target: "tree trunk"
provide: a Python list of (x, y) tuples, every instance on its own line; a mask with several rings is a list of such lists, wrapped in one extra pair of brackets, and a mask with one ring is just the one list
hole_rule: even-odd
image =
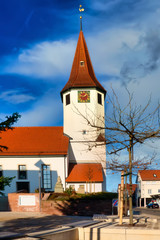
[(123, 199), (124, 189), (124, 171), (122, 171), (121, 174), (121, 188), (120, 195), (121, 195), (120, 202), (120, 211), (119, 224), (122, 225), (123, 221), (123, 201), (124, 197)]
[(119, 185), (118, 190), (118, 217), (120, 217), (120, 212), (121, 198), (121, 185)]
[(129, 177), (129, 209), (130, 219), (129, 224), (132, 225), (133, 225), (133, 214), (132, 199), (132, 165), (133, 149), (133, 141), (131, 137), (130, 139), (130, 146), (128, 150), (129, 152), (129, 174), (130, 172)]
[(127, 196), (127, 169), (125, 166), (125, 175), (126, 173), (125, 180), (125, 216), (127, 216), (127, 199), (128, 201)]

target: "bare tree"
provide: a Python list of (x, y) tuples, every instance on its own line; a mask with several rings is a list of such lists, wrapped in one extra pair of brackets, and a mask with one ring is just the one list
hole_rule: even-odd
[(87, 169), (85, 175), (89, 184), (89, 191), (91, 194), (91, 187), (92, 181), (94, 174), (93, 169), (91, 167), (87, 167), (89, 168)]
[[(160, 106), (158, 103), (156, 108), (150, 111), (151, 104), (151, 100), (150, 98), (145, 106), (137, 105), (134, 100), (134, 95), (132, 94), (126, 89), (128, 95), (128, 99), (127, 103), (123, 106), (120, 104), (119, 99), (114, 90), (112, 88), (112, 96), (108, 96), (108, 100), (112, 107), (108, 115), (101, 121), (105, 121), (105, 125), (103, 128), (103, 123), (99, 125), (96, 124), (95, 118), (89, 118), (83, 115), (82, 115), (86, 120), (89, 126), (90, 126), (97, 131), (97, 129), (102, 133), (105, 129), (105, 134), (103, 140), (99, 142), (95, 141), (94, 146), (96, 147), (105, 144), (107, 148), (107, 155), (113, 155), (114, 157), (107, 162), (107, 168), (119, 171), (123, 170), (128, 169), (127, 173), (126, 173), (129, 177), (130, 190), (129, 191), (129, 202), (130, 220), (130, 224), (133, 225), (132, 199), (132, 177), (133, 169), (138, 167), (141, 169), (145, 169), (152, 161), (154, 157), (153, 155), (149, 157), (142, 159), (134, 159), (134, 149), (135, 145), (140, 145), (145, 143), (150, 140), (153, 142), (158, 138), (160, 138), (159, 110)], [(128, 162), (123, 163), (120, 159), (119, 154), (127, 149), (128, 155)]]

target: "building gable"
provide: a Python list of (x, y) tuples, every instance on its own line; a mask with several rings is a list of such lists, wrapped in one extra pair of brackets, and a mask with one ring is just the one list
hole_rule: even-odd
[(144, 181), (160, 181), (160, 170), (141, 170), (138, 172), (143, 182)]

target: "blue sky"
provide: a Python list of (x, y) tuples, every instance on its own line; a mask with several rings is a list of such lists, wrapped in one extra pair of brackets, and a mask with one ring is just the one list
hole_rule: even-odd
[[(90, 54), (96, 76), (103, 86), (109, 91), (111, 84), (121, 98), (121, 102), (125, 102), (124, 83), (132, 93), (134, 91), (137, 102), (143, 104), (151, 94), (153, 106), (157, 103), (159, 96), (160, 82), (159, 78), (160, 74), (160, 0), (92, 0), (82, 1), (70, 0), (66, 1), (62, 0), (0, 0), (0, 99), (1, 111), (0, 115), (1, 119), (14, 112), (19, 112), (22, 116), (16, 126), (61, 126), (63, 123), (63, 116), (60, 92), (69, 78), (71, 68), (80, 27), (79, 20), (80, 15), (78, 10), (80, 3), (85, 9), (83, 16), (83, 30)], [(148, 151), (145, 147), (141, 152)], [(116, 184), (113, 189), (117, 187)]]

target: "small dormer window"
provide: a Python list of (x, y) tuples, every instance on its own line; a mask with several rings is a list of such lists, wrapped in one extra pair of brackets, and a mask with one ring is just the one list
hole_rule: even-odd
[(80, 66), (84, 66), (84, 61), (80, 61)]
[(157, 177), (157, 175), (155, 174), (152, 175), (155, 177)]

